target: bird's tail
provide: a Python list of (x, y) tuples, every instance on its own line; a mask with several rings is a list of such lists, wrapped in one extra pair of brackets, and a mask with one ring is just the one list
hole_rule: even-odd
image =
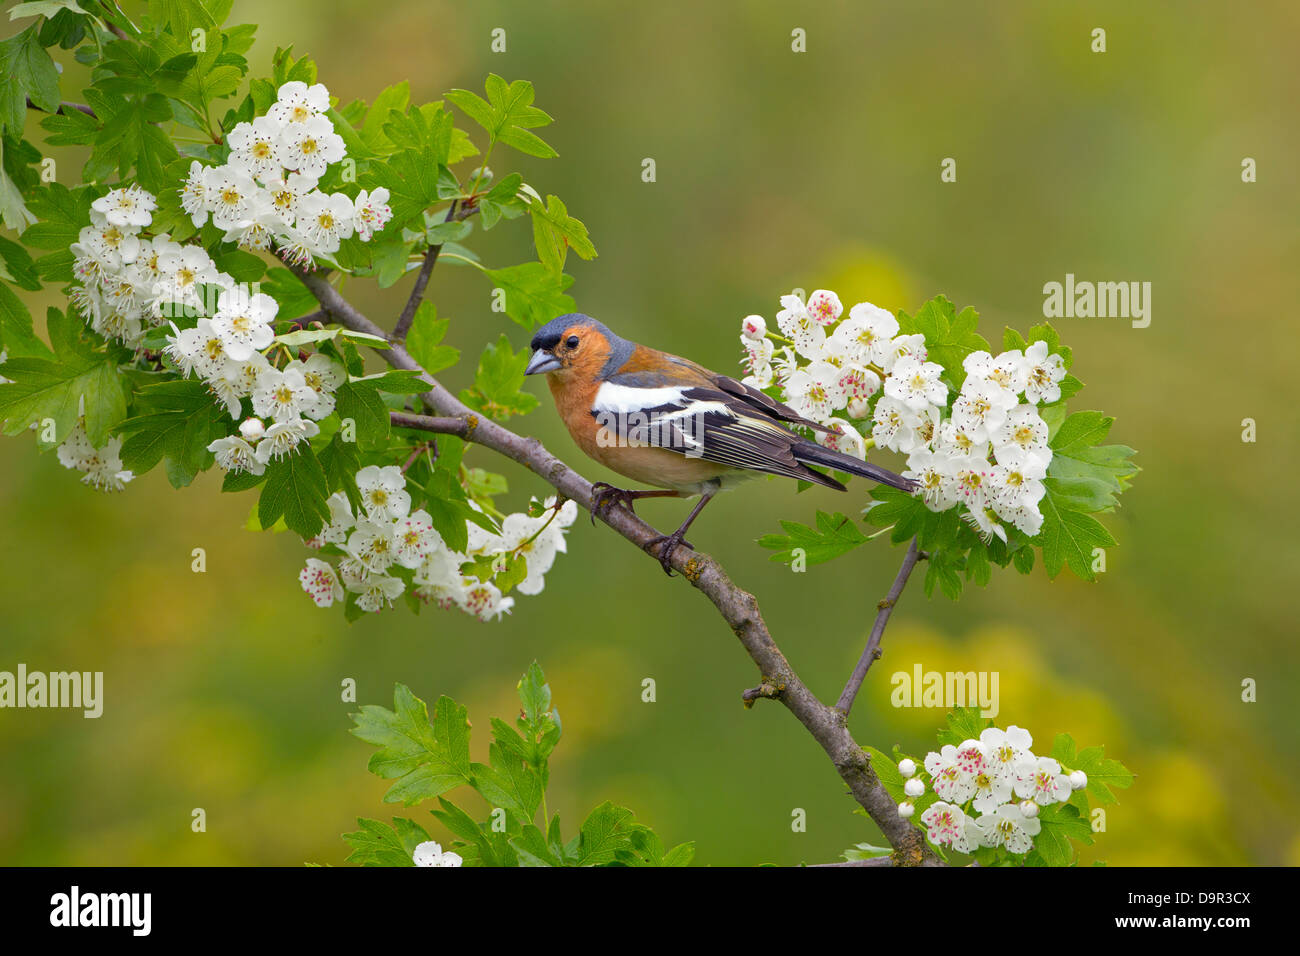
[(910, 493), (916, 491), (919, 486), (915, 481), (878, 466), (813, 442), (806, 442), (795, 446), (792, 450), (795, 458), (802, 463), (832, 468), (875, 481)]

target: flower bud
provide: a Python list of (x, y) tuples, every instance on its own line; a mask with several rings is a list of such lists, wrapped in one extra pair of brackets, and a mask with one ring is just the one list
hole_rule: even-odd
[(904, 786), (904, 791), (907, 796), (912, 797), (917, 797), (922, 795), (925, 791), (925, 786), (922, 780), (916, 777), (907, 780)]
[(905, 778), (909, 778), (914, 776), (917, 768), (915, 762), (909, 758), (903, 758), (898, 765), (898, 769), (901, 775)]
[(1037, 816), (1039, 811), (1039, 805), (1032, 800), (1027, 800), (1020, 802), (1019, 807), (1023, 815), (1027, 818), (1032, 818)]
[(1080, 790), (1087, 786), (1088, 780), (1086, 773), (1080, 770), (1076, 770), (1069, 774), (1069, 782), (1073, 790)]
[(853, 398), (848, 401), (847, 408), (847, 413), (851, 419), (864, 419), (870, 417), (870, 407), (868, 398)]
[(824, 326), (832, 324), (839, 319), (842, 313), (842, 305), (838, 297), (833, 291), (825, 290), (816, 290), (809, 297), (807, 303), (807, 309), (813, 320), (819, 324)]
[(742, 335), (748, 338), (757, 340), (764, 338), (766, 331), (766, 324), (765, 319), (761, 316), (755, 314), (746, 317), (742, 322)]
[(261, 419), (252, 417), (242, 422), (239, 426), (239, 432), (244, 439), (251, 442), (260, 439), (265, 433), (265, 426)]
[(907, 819), (912, 817), (915, 811), (914, 805), (910, 801), (906, 801), (899, 804), (898, 810), (900, 818)]

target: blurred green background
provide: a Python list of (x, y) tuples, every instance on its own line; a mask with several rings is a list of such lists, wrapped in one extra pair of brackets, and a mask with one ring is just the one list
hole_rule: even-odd
[[(1111, 438), (1136, 447), (1144, 470), (1108, 524), (1120, 541), (1099, 584), (1003, 572), (956, 603), (908, 589), (851, 722), (860, 742), (925, 752), (943, 712), (890, 708), (888, 674), (912, 669), (1000, 671), (1002, 723), (1025, 725), (1045, 750), (1057, 731), (1106, 748), (1139, 774), (1085, 858), (1124, 864), (1300, 863), (1300, 835), (1289, 803), (1297, 787), (1295, 574), (1297, 434), (1293, 309), (1297, 296), (1297, 8), (1292, 4), (823, 3), (802, 11), (778, 3), (451, 3), (426, 0), (237, 0), (231, 21), (259, 23), (254, 68), (264, 74), (277, 44), (317, 58), (321, 79), (344, 102), (408, 78), (417, 101), (482, 83), (488, 71), (533, 81), (560, 159), (494, 161), (498, 176), (514, 168), (588, 224), (600, 258), (569, 263), (578, 307), (636, 339), (733, 370), (741, 316), (776, 312), (778, 295), (798, 286), (912, 310), (935, 292), (979, 309), (987, 338), (1042, 321), (1042, 285), (1072, 272), (1081, 279), (1151, 281), (1153, 323), (1139, 331), (1120, 318), (1057, 320), (1087, 389), (1073, 402), (1118, 416)], [(8, 864), (341, 864), (355, 816), (429, 815), (381, 804), (385, 784), (364, 770), (371, 748), (352, 737), (339, 682), (355, 677), (361, 703), (389, 703), (395, 680), (429, 699), (448, 693), (470, 707), (476, 759), (485, 759), (487, 718), (514, 714), (514, 681), (534, 657), (544, 665), (565, 723), (549, 802), (569, 826), (604, 798), (627, 804), (669, 841), (696, 840), (699, 864), (827, 862), (856, 841), (880, 842), (815, 744), (778, 704), (742, 709), (739, 695), (757, 676), (743, 651), (703, 598), (607, 531), (579, 520), (541, 595), (498, 624), (481, 624), (456, 612), (384, 613), (352, 625), (311, 605), (295, 579), (307, 553), (295, 537), (242, 531), (252, 495), (220, 496), (217, 474), (175, 493), (158, 470), (105, 498), (21, 437), (0, 441), (0, 668), (104, 670), (108, 690), (101, 720), (66, 711), (0, 711), (0, 862)], [(753, 543), (782, 518), (810, 521), (816, 508), (854, 511), (864, 496), (757, 482), (712, 504), (691, 537), (759, 597), (776, 638), (811, 688), (834, 700), (902, 555), (883, 542), (794, 576)], [(479, 347), (504, 329), (519, 347), (527, 334), (489, 309), (489, 291), (476, 273), (439, 266), (432, 294), (469, 360), (443, 376), (453, 389), (467, 385)], [(517, 424), (595, 479), (611, 476), (578, 459), (539, 382), (544, 405)], [(508, 223), (475, 246), (492, 265), (530, 257), (529, 229)], [(382, 292), (357, 281), (347, 291), (370, 316), (391, 323), (409, 283)], [(511, 465), (508, 508), (548, 489)], [(681, 503), (648, 502), (641, 512), (665, 529), (680, 521)], [(1259, 702), (1241, 703), (1242, 679), (1259, 680)], [(957, 159), (957, 183), (940, 183), (942, 158)], [(507, 30), (507, 53), (489, 52), (493, 27)], [(1090, 52), (1092, 28), (1107, 29), (1107, 53)], [(1258, 183), (1240, 181), (1245, 156), (1258, 160)], [(790, 52), (792, 28), (807, 30), (807, 53)], [(642, 678), (657, 680), (658, 702), (641, 703)], [(193, 807), (207, 810), (207, 833), (190, 832)], [(1258, 421), (1258, 443), (1240, 441), (1244, 417)], [(207, 549), (207, 573), (190, 572), (194, 547)], [(808, 811), (807, 833), (791, 833), (792, 809)], [(641, 182), (644, 157), (656, 159), (657, 183)]]

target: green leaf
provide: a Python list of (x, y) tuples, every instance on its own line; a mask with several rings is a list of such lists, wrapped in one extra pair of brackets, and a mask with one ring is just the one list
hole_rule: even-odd
[(531, 105), (535, 91), (529, 81), (517, 80), (509, 84), (496, 74), (489, 74), (486, 84), (487, 102), (471, 91), (456, 89), (445, 94), (446, 99), (463, 111), (468, 117), (488, 132), (491, 139), (500, 141), (521, 152), (541, 158), (551, 158), (558, 155), (553, 148), (527, 129), (548, 125), (552, 120), (545, 112)]
[(931, 596), (936, 585), (946, 597), (954, 601), (959, 597), (963, 589), (962, 579), (959, 574), (958, 556), (949, 550), (931, 551), (930, 556), (926, 563), (926, 575), (924, 581), (924, 590), (927, 596)]
[(511, 841), (519, 856), (521, 866), (546, 867), (555, 867), (562, 866), (563, 862), (548, 843), (546, 838), (538, 827), (530, 823), (523, 826), (520, 836)]
[(1093, 842), (1091, 828), (1086, 820), (1081, 819), (1078, 807), (1068, 803), (1058, 803), (1041, 808), (1037, 817), (1041, 825), (1041, 831), (1033, 838), (1034, 848), (1047, 866), (1068, 866), (1074, 859), (1076, 852), (1070, 840), (1089, 844)]
[(1073, 413), (1060, 424), (1049, 442), (1054, 455), (1044, 484), (1058, 509), (1086, 512), (1109, 511), (1118, 505), (1117, 494), (1122, 491), (1139, 468), (1129, 460), (1135, 451), (1127, 446), (1099, 444), (1108, 434), (1114, 419), (1094, 410)]
[(429, 840), (429, 834), (418, 824), (404, 818), (394, 817), (394, 826), (390, 827), (373, 819), (358, 818), (359, 830), (342, 836), (354, 850), (344, 862), (368, 866), (414, 866), (413, 857), (415, 848), (421, 843)]
[(900, 332), (905, 335), (919, 333), (925, 336), (928, 360), (942, 365), (946, 371), (944, 377), (954, 390), (960, 389), (966, 374), (962, 363), (971, 352), (988, 350), (989, 344), (976, 330), (978, 326), (978, 314), (970, 306), (957, 315), (953, 305), (945, 296), (939, 295), (925, 303), (915, 316), (909, 316), (904, 312), (899, 313)]
[(355, 508), (360, 507), (360, 495), (355, 483), (355, 474), (361, 467), (357, 443), (344, 441), (341, 434), (336, 432), (326, 446), (318, 451), (317, 456), (326, 477), (327, 488), (329, 492), (344, 491)]
[(381, 778), (397, 780), (384, 797), (385, 802), (403, 802), (409, 806), (473, 781), (469, 753), (469, 729), (466, 709), (444, 695), (437, 703), (434, 723), (430, 723), (425, 704), (403, 684), (395, 687), (393, 711), (374, 705), (362, 706), (360, 713), (352, 715), (354, 722), (353, 734), (380, 748), (369, 760), (369, 770)]
[(413, 358), (431, 375), (455, 364), (459, 359), (460, 353), (458, 349), (440, 344), (448, 329), (450, 320), (438, 318), (435, 306), (426, 300), (419, 305), (406, 338), (406, 348)]
[(570, 247), (582, 258), (588, 260), (596, 256), (596, 251), (588, 236), (587, 228), (582, 222), (570, 216), (563, 202), (553, 195), (548, 195), (545, 208), (540, 201), (531, 203), (529, 209), (533, 219), (534, 241), (539, 260), (553, 273), (562, 273), (567, 252)]
[(388, 115), (392, 110), (403, 114), (409, 105), (410, 91), (409, 82), (404, 80), (381, 91), (366, 113), (359, 134), (371, 152), (378, 154), (388, 153), (394, 150), (394, 146), (383, 131), (383, 125), (388, 121)]
[(288, 269), (274, 267), (269, 269), (261, 283), (260, 291), (273, 297), (279, 305), (277, 318), (282, 320), (296, 318), (315, 311), (318, 305), (310, 290)]
[(425, 509), (430, 516), (433, 525), (450, 549), (454, 551), (464, 551), (468, 541), (467, 522), (472, 521), (490, 531), (496, 531), (489, 517), (469, 506), (464, 491), (455, 477), (441, 465), (433, 473), (425, 490)]
[(538, 772), (517, 755), (511, 753), (498, 742), (494, 742), (489, 749), (490, 766), (476, 763), (471, 765), (474, 787), (491, 805), (503, 808), (514, 815), (521, 826), (527, 824), (535, 816), (543, 795), (543, 786)]
[(427, 382), (423, 381), (421, 372), (417, 370), (390, 370), (384, 372), (353, 379), (351, 384), (371, 386), (385, 392), (396, 394), (416, 394), (426, 391), (429, 387)]
[[(224, 251), (212, 258), (219, 271), (227, 273), (235, 280), (242, 283), (251, 283), (260, 281), (267, 272), (267, 264), (263, 259), (252, 253), (235, 248)], [(277, 316), (283, 319), (287, 316)]]
[(789, 564), (796, 559), (795, 550), (801, 550), (807, 565), (820, 564), (838, 557), (856, 548), (869, 539), (851, 520), (841, 513), (828, 514), (819, 510), (816, 514), (816, 527), (812, 528), (792, 521), (780, 521), (786, 535), (771, 534), (765, 535), (759, 539), (758, 546), (778, 552), (771, 556), (770, 560)]
[(1044, 520), (1039, 535), (1032, 540), (1042, 548), (1044, 564), (1050, 578), (1055, 578), (1066, 564), (1081, 580), (1092, 581), (1097, 577), (1092, 568), (1094, 548), (1106, 548), (1116, 544), (1115, 540), (1099, 522), (1087, 514), (1061, 508), (1050, 489), (1039, 504)]
[(91, 444), (98, 448), (107, 444), (110, 430), (125, 418), (126, 402), (116, 363), (99, 355), (61, 352), (57, 361), (27, 357), (9, 359), (3, 367), (4, 376), (12, 381), (0, 386), (0, 421), (4, 422), (4, 434), (18, 434), (33, 424), (48, 418), (53, 420), (58, 441), (64, 441), (76, 426), (79, 406), (84, 398), (86, 432)]
[(28, 97), (40, 110), (52, 114), (58, 109), (60, 100), (57, 70), (49, 54), (39, 42), (39, 24), (34, 24), (22, 32), (0, 43), (0, 132), (14, 138), (19, 136), (25, 125)]
[(81, 228), (88, 225), (90, 206), (95, 198), (94, 192), (86, 186), (71, 190), (59, 183), (53, 182), (33, 192), (29, 202), (30, 211), (40, 219), (23, 233), (24, 244), (39, 249), (66, 251), (69, 246), (77, 241)]
[(957, 746), (969, 739), (978, 739), (982, 731), (992, 726), (992, 720), (982, 716), (978, 707), (956, 708), (946, 715), (947, 727), (940, 729), (936, 739), (940, 745), (950, 744)]
[(530, 330), (559, 315), (574, 311), (575, 301), (564, 292), (575, 281), (568, 274), (556, 274), (539, 262), (528, 262), (520, 265), (493, 270), (484, 270), (485, 274), (494, 285), (503, 291), (504, 307), (507, 315), (525, 328)]
[(538, 662), (534, 660), (518, 683), (517, 688), (525, 720), (531, 725), (540, 725), (544, 716), (550, 713), (552, 702), (552, 693), (543, 671)]
[(154, 194), (174, 186), (164, 169), (178, 158), (178, 153), (167, 133), (158, 125), (171, 118), (173, 112), (162, 94), (149, 94), (122, 102), (115, 113), (106, 119), (95, 143), (95, 154), (108, 160), (119, 175), (125, 179), (133, 168), (141, 186)]
[(52, 359), (54, 353), (34, 334), (32, 318), (26, 307), (13, 291), (6, 285), (0, 283), (0, 350), (6, 351), (10, 359), (24, 357)]
[(629, 809), (615, 806), (607, 800), (595, 808), (582, 823), (577, 852), (577, 863), (581, 866), (596, 866), (613, 862), (619, 850), (632, 850), (632, 834), (637, 825), (632, 822), (633, 814)]
[(93, 143), (102, 127), (99, 120), (79, 110), (70, 108), (65, 111), (48, 115), (41, 120), (40, 125), (49, 134), (46, 138), (46, 142), (51, 145), (74, 145), (87, 146)]
[(270, 463), (266, 470), (266, 481), (259, 501), (258, 518), (263, 528), (271, 526), (282, 516), (287, 527), (305, 538), (310, 538), (318, 534), (330, 516), (326, 500), (328, 493), (326, 477), (320, 464), (308, 443), (302, 441), (294, 451)]
[[(0, 224), (19, 233), (23, 233), (36, 218), (27, 207), (22, 191), (11, 177), (7, 169), (0, 165)], [(3, 163), (4, 140), (0, 137), (0, 163)]]
[(874, 846), (868, 843), (859, 843), (840, 854), (844, 860), (851, 862), (889, 856), (893, 851), (891, 847), (882, 847)]
[(357, 444), (366, 449), (374, 449), (386, 446), (390, 432), (390, 420), (389, 411), (374, 385), (363, 381), (343, 383), (335, 392), (336, 410), (341, 421), (351, 420), (355, 423)]
[(487, 346), (480, 359), (474, 386), (460, 393), (461, 400), (475, 410), (499, 420), (529, 412), (538, 404), (537, 398), (530, 393), (521, 391), (525, 376), (524, 372), (531, 354), (529, 349), (513, 350), (507, 337), (502, 333), (496, 344)]
[(9, 12), (9, 21), (31, 16), (43, 16), (52, 18), (60, 12), (65, 10), (80, 15), (85, 13), (78, 4), (77, 0), (31, 0), (16, 4)]
[(135, 396), (136, 415), (122, 422), (118, 430), (126, 437), (121, 450), (123, 465), (137, 474), (144, 474), (165, 457), (174, 464), (184, 466), (183, 472), (176, 472), (177, 479), (205, 470), (213, 461), (206, 447), (212, 440), (225, 434), (228, 416), (224, 406), (217, 403), (204, 384), (193, 379), (162, 382), (141, 388)]
[(1086, 792), (1102, 805), (1119, 803), (1111, 788), (1116, 787), (1126, 789), (1132, 785), (1135, 775), (1120, 762), (1105, 757), (1104, 747), (1100, 746), (1086, 748), (1076, 754), (1074, 740), (1067, 734), (1058, 734), (1050, 755), (1070, 771), (1081, 770), (1087, 775), (1088, 781)]

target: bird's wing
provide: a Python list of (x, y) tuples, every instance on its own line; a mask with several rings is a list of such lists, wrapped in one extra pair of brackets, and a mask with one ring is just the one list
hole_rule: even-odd
[(769, 416), (779, 421), (806, 427), (819, 432), (830, 433), (830, 428), (801, 416), (788, 406), (777, 401), (758, 389), (726, 376), (710, 372), (713, 386), (751, 407), (756, 411)]
[[(764, 401), (758, 402), (741, 383), (700, 370), (699, 382), (649, 384), (647, 375), (636, 379), (647, 384), (633, 384), (617, 375), (602, 383), (594, 398), (591, 415), (620, 439), (661, 448), (724, 465), (801, 479), (842, 489), (841, 483), (804, 465), (795, 458), (794, 449), (807, 441), (786, 429), (780, 420), (807, 423), (792, 411), (758, 392)], [(732, 384), (735, 390), (721, 387), (716, 378)]]

